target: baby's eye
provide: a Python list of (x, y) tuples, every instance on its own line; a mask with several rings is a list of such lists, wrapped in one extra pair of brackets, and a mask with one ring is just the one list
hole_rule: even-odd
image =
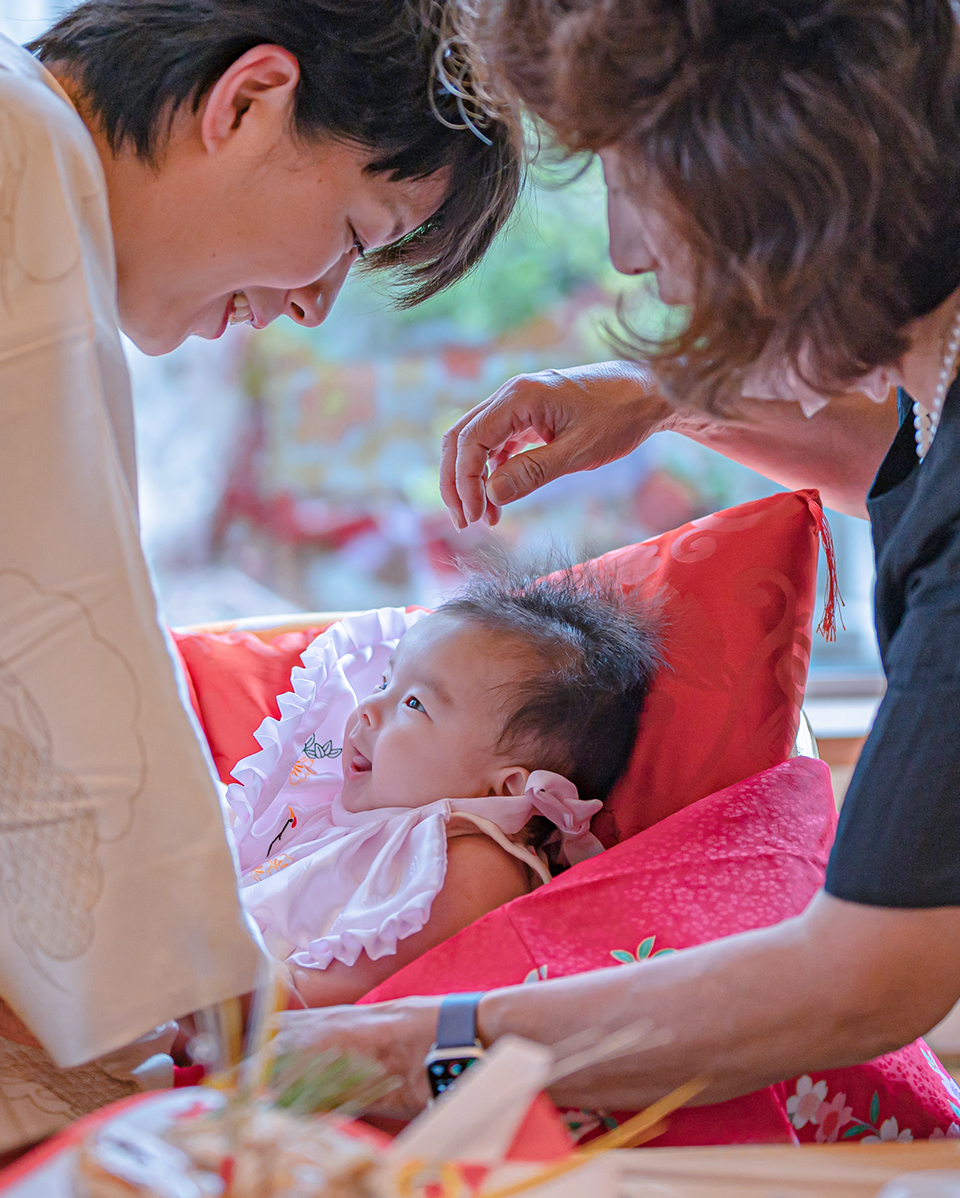
[(425, 708), (421, 702), (414, 696), (409, 696), (404, 701), (404, 705), (413, 710), (420, 711), (425, 713)]
[(383, 691), (387, 689), (388, 681), (386, 675), (382, 675), (380, 684), (374, 689), (379, 691)]

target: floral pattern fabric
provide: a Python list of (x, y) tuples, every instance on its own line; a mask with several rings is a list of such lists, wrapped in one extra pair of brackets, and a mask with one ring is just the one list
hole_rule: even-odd
[[(408, 995), (472, 991), (524, 982), (530, 985), (599, 968), (643, 967), (668, 953), (751, 928), (768, 926), (801, 911), (821, 884), (836, 817), (828, 772), (821, 761), (794, 759), (700, 801), (487, 916), (399, 972), (361, 1001), (375, 1001)], [(810, 1074), (726, 1102), (681, 1110), (672, 1115), (666, 1131), (651, 1146), (773, 1142), (778, 1143), (883, 1141), (960, 1136), (960, 1090), (923, 1042), (919, 1042), (861, 1066)], [(565, 1117), (575, 1139), (588, 1140), (629, 1116), (629, 1112), (570, 1110)]]
[[(926, 1044), (921, 1040), (902, 1050), (864, 1066), (856, 1073), (852, 1070), (834, 1071), (817, 1075), (817, 1080), (806, 1074), (785, 1085), (786, 1091), (794, 1090), (786, 1100), (786, 1110), (800, 1142), (830, 1143), (852, 1141), (865, 1143), (910, 1142), (915, 1139), (960, 1139), (960, 1088)], [(915, 1074), (909, 1098), (898, 1088), (896, 1075), (908, 1062)], [(843, 1090), (833, 1088), (839, 1076), (851, 1091), (851, 1097)], [(879, 1084), (867, 1101), (865, 1092), (874, 1081)], [(927, 1102), (916, 1102), (921, 1092)]]

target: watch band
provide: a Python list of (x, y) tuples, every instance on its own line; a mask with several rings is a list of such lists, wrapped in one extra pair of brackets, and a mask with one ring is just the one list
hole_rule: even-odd
[(484, 992), (447, 995), (442, 1001), (438, 1016), (435, 1048), (442, 1049), (476, 1045), (478, 1040), (477, 1033), (477, 1010)]

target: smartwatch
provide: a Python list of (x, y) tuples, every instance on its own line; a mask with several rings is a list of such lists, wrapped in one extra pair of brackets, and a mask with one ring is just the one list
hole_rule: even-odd
[(477, 1034), (476, 1023), (477, 1009), (483, 993), (450, 994), (442, 1000), (438, 1018), (436, 1041), (424, 1061), (427, 1076), (433, 1097), (437, 1098), (454, 1084), (465, 1071), (485, 1054)]

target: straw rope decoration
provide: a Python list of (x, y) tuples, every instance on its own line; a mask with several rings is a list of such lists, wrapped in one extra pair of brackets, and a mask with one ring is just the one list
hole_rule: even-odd
[(509, 1198), (534, 1188), (576, 1169), (611, 1150), (637, 1147), (663, 1133), (665, 1118), (701, 1093), (710, 1083), (711, 1079), (704, 1074), (679, 1087), (621, 1125), (604, 1134), (570, 1157), (520, 1182), (495, 1190), (481, 1192), (480, 1198)]

